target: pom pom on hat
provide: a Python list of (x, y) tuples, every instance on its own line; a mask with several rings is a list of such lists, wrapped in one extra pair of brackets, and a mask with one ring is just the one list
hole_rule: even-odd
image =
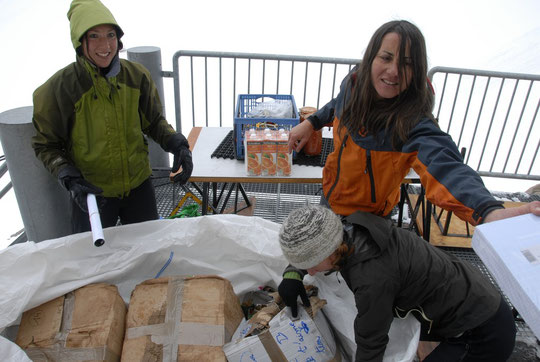
[(320, 206), (307, 206), (292, 211), (283, 222), (279, 234), (279, 239), (281, 248), (284, 255), (292, 266), (301, 269), (308, 269), (316, 266), (333, 253), (343, 241), (343, 227), (340, 218), (330, 209)]

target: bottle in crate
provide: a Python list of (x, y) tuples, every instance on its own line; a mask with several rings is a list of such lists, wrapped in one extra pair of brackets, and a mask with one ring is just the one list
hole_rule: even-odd
[(277, 143), (276, 131), (266, 128), (264, 131), (262, 146), (262, 176), (275, 176), (276, 174)]
[(262, 171), (261, 163), (262, 151), (262, 138), (261, 132), (254, 128), (246, 129), (244, 136), (245, 163), (246, 175), (253, 176), (260, 176)]
[(292, 154), (288, 150), (288, 145), (289, 131), (282, 128), (280, 128), (278, 133), (277, 146), (277, 174), (280, 176), (290, 176), (292, 167)]

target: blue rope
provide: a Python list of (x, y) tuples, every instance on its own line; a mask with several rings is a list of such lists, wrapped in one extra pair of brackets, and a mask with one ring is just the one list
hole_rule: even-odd
[(161, 269), (157, 274), (155, 277), (155, 278), (159, 278), (160, 276), (168, 266), (171, 262), (174, 254), (171, 250), (169, 258), (162, 268)]

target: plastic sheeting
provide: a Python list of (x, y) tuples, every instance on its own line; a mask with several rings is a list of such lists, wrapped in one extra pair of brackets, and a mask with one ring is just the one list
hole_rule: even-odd
[[(235, 293), (239, 296), (265, 285), (276, 287), (281, 280), (281, 274), (287, 263), (281, 252), (278, 242), (278, 233), (280, 225), (258, 217), (249, 217), (234, 215), (216, 215), (202, 217), (155, 221), (104, 229), (105, 246), (94, 247), (91, 232), (83, 233), (37, 243), (29, 242), (12, 246), (0, 252), (0, 330), (18, 324), (24, 311), (90, 283), (103, 282), (117, 285), (120, 294), (128, 304), (131, 292), (138, 283), (158, 276), (179, 275), (215, 274), (231, 280)], [(354, 356), (355, 345), (352, 321), (356, 314), (353, 295), (340, 277), (334, 274), (305, 280), (319, 287), (319, 296), (328, 302), (324, 311), (336, 331), (346, 356)], [(390, 340), (385, 356), (385, 361), (413, 361), (418, 344), (419, 324), (415, 319), (399, 320), (395, 319), (390, 332)], [(6, 338), (0, 337), (0, 356), (11, 356), (11, 361), (26, 361), (24, 353), (18, 353), (18, 347)]]

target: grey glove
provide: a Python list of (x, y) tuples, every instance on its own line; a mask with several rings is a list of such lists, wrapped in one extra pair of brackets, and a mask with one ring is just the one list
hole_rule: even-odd
[(170, 138), (167, 143), (167, 151), (173, 154), (174, 156), (173, 164), (171, 172), (174, 173), (178, 172), (181, 165), (182, 167), (182, 172), (178, 174), (173, 177), (173, 182), (178, 182), (182, 184), (186, 183), (190, 177), (193, 169), (193, 165), (191, 152), (189, 149), (189, 144), (186, 138), (180, 133), (177, 133), (169, 137)]
[(70, 192), (70, 196), (75, 202), (84, 212), (88, 212), (87, 199), (87, 194), (91, 193), (96, 195), (101, 194), (103, 190), (87, 181), (83, 177), (80, 171), (74, 165), (68, 165), (61, 169), (58, 174), (58, 180), (63, 187)]

